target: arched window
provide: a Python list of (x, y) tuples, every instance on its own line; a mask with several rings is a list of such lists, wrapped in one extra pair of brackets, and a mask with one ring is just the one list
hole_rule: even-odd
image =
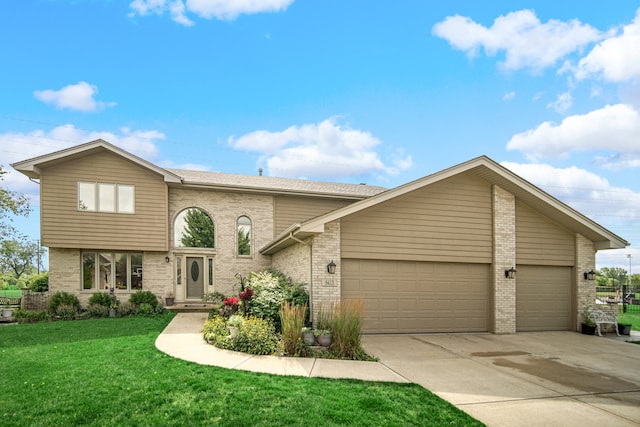
[(210, 248), (215, 248), (215, 228), (213, 220), (204, 210), (197, 208), (188, 208), (179, 213), (176, 218), (174, 224), (174, 246), (179, 247)]
[(237, 220), (237, 254), (240, 256), (251, 256), (251, 232), (252, 224), (251, 219), (246, 216), (240, 216)]

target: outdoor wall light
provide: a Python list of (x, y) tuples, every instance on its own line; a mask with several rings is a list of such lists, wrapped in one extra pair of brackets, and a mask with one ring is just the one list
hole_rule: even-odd
[(505, 270), (505, 278), (511, 279), (515, 279), (516, 277), (516, 270), (514, 267), (510, 267), (512, 268)]
[(336, 270), (336, 265), (333, 260), (327, 265), (327, 270), (329, 274), (335, 274)]
[(170, 257), (168, 256), (165, 257), (165, 262), (168, 263), (170, 262)]
[(588, 271), (590, 272), (585, 272), (583, 273), (584, 277), (585, 280), (589, 280), (591, 281), (595, 280), (596, 274), (593, 270)]

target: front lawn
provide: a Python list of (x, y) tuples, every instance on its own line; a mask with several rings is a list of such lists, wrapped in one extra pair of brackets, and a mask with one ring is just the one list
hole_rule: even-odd
[(5, 290), (0, 290), (0, 297), (17, 298), (21, 298), (22, 296), (22, 291), (18, 289), (8, 290), (9, 289)]
[(327, 426), (348, 425), (376, 426), (387, 425), (482, 425), (471, 417), (417, 385), (277, 376), (198, 365), (172, 358), (154, 348), (154, 340), (172, 318), (172, 314), (147, 318), (122, 318), (30, 324), (0, 327), (0, 373), (4, 396), (0, 404), (1, 426), (97, 425), (101, 426), (164, 425), (191, 426), (207, 425), (240, 426), (317, 425)]
[(628, 313), (620, 313), (618, 316), (618, 322), (620, 323), (631, 324), (633, 330), (640, 331), (640, 313), (630, 313), (626, 312)]

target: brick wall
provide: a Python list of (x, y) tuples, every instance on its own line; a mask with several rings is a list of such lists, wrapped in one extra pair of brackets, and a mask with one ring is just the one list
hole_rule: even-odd
[(272, 256), (272, 267), (291, 277), (294, 283), (305, 283), (308, 291), (310, 291), (311, 283), (311, 248), (312, 238), (308, 238), (305, 242), (307, 244), (297, 243), (277, 253)]
[(576, 261), (575, 278), (577, 286), (576, 299), (577, 299), (576, 320), (576, 330), (579, 330), (579, 326), (582, 321), (582, 313), (586, 307), (594, 307), (596, 300), (596, 282), (584, 279), (584, 273), (595, 269), (595, 250), (593, 246), (593, 242), (578, 233), (576, 236)]
[[(329, 304), (340, 300), (341, 294), (341, 270), (340, 231), (340, 220), (325, 224), (325, 232), (314, 236), (312, 250), (312, 287), (311, 291), (312, 299), (312, 309), (313, 319), (315, 319), (319, 307), (324, 304)], [(327, 266), (332, 260), (337, 266), (335, 275), (329, 274), (327, 270)]]
[(494, 318), (492, 324), (494, 334), (516, 333), (516, 289), (517, 279), (506, 279), (504, 271), (516, 265), (516, 241), (515, 218), (515, 197), (500, 187), (493, 185), (493, 211), (494, 245), (493, 268), (493, 284), (494, 288), (493, 299)]

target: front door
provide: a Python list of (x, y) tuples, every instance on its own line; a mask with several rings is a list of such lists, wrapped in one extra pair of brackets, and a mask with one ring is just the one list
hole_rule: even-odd
[(204, 265), (202, 257), (186, 257), (186, 289), (187, 293), (186, 298), (188, 300), (202, 300), (204, 293)]

